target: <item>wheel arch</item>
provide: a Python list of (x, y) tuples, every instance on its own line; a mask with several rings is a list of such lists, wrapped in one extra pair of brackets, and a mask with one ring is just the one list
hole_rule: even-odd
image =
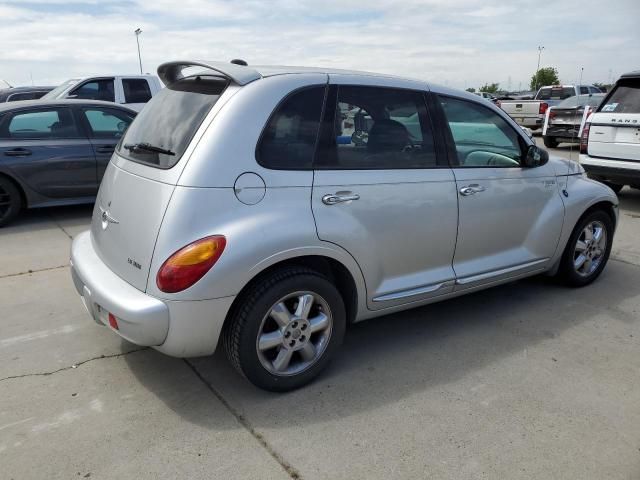
[(280, 260), (265, 267), (255, 273), (236, 296), (226, 316), (224, 323), (226, 325), (230, 318), (232, 318), (242, 302), (247, 291), (266, 277), (279, 270), (289, 267), (305, 267), (323, 274), (336, 286), (344, 301), (348, 324), (354, 322), (358, 314), (359, 302), (362, 298), (363, 292), (359, 292), (357, 281), (352, 272), (340, 261), (329, 256), (317, 254), (297, 256)]

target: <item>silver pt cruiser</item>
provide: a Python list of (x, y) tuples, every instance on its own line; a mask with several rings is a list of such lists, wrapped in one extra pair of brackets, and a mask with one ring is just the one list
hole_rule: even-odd
[(427, 83), (383, 75), (316, 68), (254, 67), (234, 63), (178, 61), (160, 65), (158, 72), (166, 86), (136, 118), (117, 147), (102, 182), (94, 210), (91, 230), (74, 238), (71, 255), (73, 282), (92, 318), (129, 341), (178, 357), (210, 355), (221, 341), (232, 364), (256, 386), (283, 392), (303, 385), (318, 375), (337, 351), (349, 323), (419, 306), (541, 273), (558, 276), (572, 286), (583, 286), (598, 278), (608, 259), (618, 215), (618, 199), (608, 187), (588, 179), (577, 162), (548, 157), (504, 112), (474, 95)]

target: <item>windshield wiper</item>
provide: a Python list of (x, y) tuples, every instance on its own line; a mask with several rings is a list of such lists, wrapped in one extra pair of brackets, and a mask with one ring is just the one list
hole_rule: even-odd
[(176, 154), (168, 149), (163, 149), (165, 148), (155, 146), (145, 142), (140, 143), (130, 144), (124, 144), (124, 148), (130, 151), (138, 150), (142, 150), (147, 151), (173, 156)]

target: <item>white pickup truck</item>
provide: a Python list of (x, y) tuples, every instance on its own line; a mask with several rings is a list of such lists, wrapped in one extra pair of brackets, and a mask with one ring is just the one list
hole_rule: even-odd
[(533, 100), (502, 100), (497, 104), (520, 125), (532, 129), (542, 128), (546, 112), (549, 107), (556, 105), (566, 98), (581, 94), (585, 94), (602, 93), (600, 89), (591, 85), (557, 85), (553, 86), (545, 86), (540, 88)]
[(66, 81), (41, 98), (45, 100), (52, 99), (86, 99), (107, 101), (125, 105), (137, 111), (141, 111), (144, 106), (163, 86), (158, 78), (153, 75), (128, 75), (124, 76), (108, 76), (73, 78)]

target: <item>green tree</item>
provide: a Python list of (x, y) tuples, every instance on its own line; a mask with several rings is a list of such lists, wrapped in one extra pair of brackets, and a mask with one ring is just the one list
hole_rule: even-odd
[(475, 88), (471, 87), (470, 87), (466, 89), (467, 92), (474, 93), (476, 92)]
[(552, 67), (543, 67), (538, 70), (531, 78), (530, 87), (531, 90), (536, 90), (542, 86), (555, 85), (560, 84), (560, 80), (558, 76), (558, 72), (556, 68)]
[(492, 83), (490, 84), (486, 84), (479, 88), (480, 93), (481, 92), (485, 92), (493, 94), (497, 93), (499, 89), (499, 83)]

